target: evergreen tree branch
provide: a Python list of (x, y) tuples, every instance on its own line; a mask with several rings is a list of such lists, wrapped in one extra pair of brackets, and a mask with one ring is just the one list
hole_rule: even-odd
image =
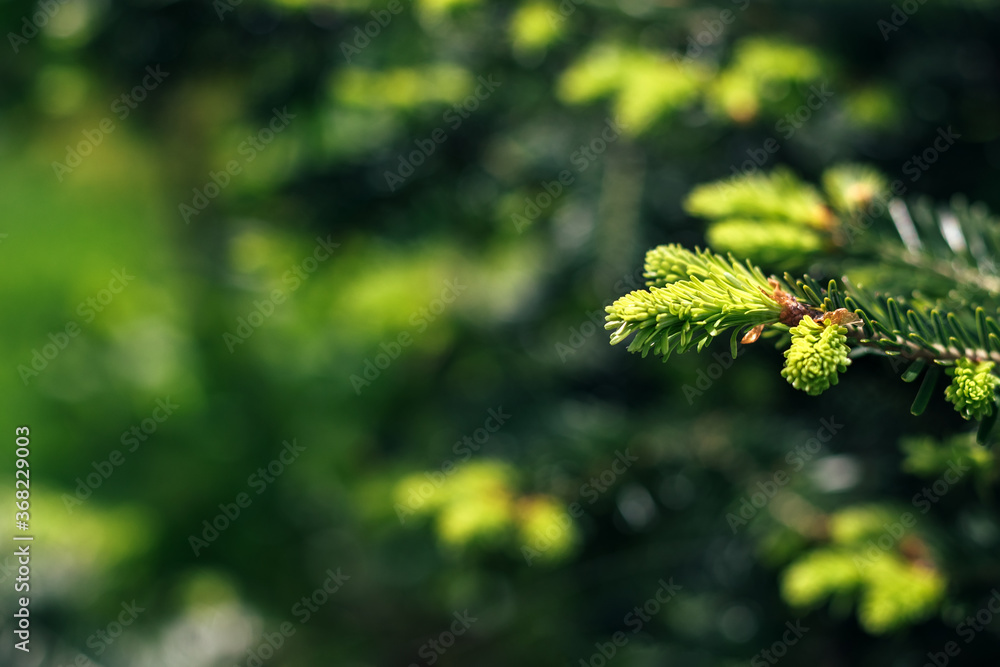
[(846, 279), (832, 280), (824, 287), (807, 274), (800, 279), (768, 277), (757, 266), (703, 250), (691, 252), (676, 244), (653, 248), (647, 255), (645, 266), (649, 289), (632, 291), (606, 308), (612, 345), (634, 336), (628, 350), (646, 355), (651, 352), (667, 359), (673, 352), (700, 351), (716, 337), (731, 329), (730, 348), (734, 358), (740, 341), (750, 345), (768, 328), (791, 333), (792, 346), (786, 353), (784, 376), (791, 385), (815, 396), (836, 383), (849, 364), (849, 348), (872, 350), (887, 356), (898, 356), (913, 362), (901, 377), (909, 383), (925, 375), (912, 412), (922, 412), (940, 373), (936, 366), (948, 366), (953, 379), (946, 396), (966, 419), (992, 416), (997, 382), (993, 369), (1000, 360), (1000, 324), (982, 308), (950, 310), (942, 305), (908, 304), (901, 298), (872, 296)]

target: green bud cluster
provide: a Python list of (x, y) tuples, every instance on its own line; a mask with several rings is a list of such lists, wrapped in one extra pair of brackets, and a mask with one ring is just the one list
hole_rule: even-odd
[(849, 349), (846, 343), (846, 327), (831, 324), (828, 320), (818, 323), (808, 316), (804, 316), (798, 326), (789, 329), (792, 337), (791, 345), (784, 353), (786, 360), (781, 375), (795, 388), (806, 392), (811, 395), (818, 395), (830, 387), (838, 383), (838, 374), (844, 372), (851, 362), (848, 357)]
[(954, 405), (956, 410), (967, 420), (979, 420), (992, 414), (995, 404), (995, 391), (1000, 379), (992, 373), (995, 364), (991, 361), (976, 362), (966, 359), (960, 359), (946, 372), (954, 378), (945, 391), (946, 399)]

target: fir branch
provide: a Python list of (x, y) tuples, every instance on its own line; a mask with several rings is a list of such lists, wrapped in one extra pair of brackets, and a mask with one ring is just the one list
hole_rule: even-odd
[(778, 168), (768, 174), (758, 173), (746, 176), (740, 175), (727, 180), (696, 187), (685, 200), (685, 209), (693, 215), (718, 220), (738, 218), (750, 218), (776, 221), (781, 220), (800, 225), (824, 229), (831, 223), (832, 217), (819, 194), (813, 187), (800, 181), (796, 176), (786, 169)]
[(656, 247), (646, 255), (646, 273), (650, 286), (649, 290), (638, 290), (620, 298), (607, 308), (606, 329), (612, 330), (611, 344), (618, 344), (634, 334), (635, 338), (627, 349), (645, 356), (650, 352), (663, 356), (665, 361), (674, 351), (683, 352), (695, 347), (700, 351), (717, 336), (730, 329), (734, 329), (730, 347), (735, 358), (738, 334), (759, 325), (778, 321), (783, 307), (770, 296), (772, 287), (758, 267), (741, 264), (731, 257), (727, 259), (705, 250), (689, 251), (678, 245)]
[(891, 247), (884, 249), (883, 256), (888, 259), (894, 260), (908, 270), (916, 269), (921, 272), (930, 272), (952, 283), (966, 288), (971, 287), (990, 293), (1000, 293), (1000, 276), (985, 272), (980, 268), (961, 264), (957, 262), (933, 257), (920, 253), (913, 253), (901, 247)]
[(947, 396), (967, 419), (993, 415), (994, 389), (1000, 381), (993, 373), (994, 362), (1000, 362), (1000, 324), (982, 308), (953, 311), (939, 305), (908, 304), (901, 299), (874, 296), (846, 280), (831, 280), (825, 288), (808, 275), (796, 280), (786, 274), (783, 281), (766, 277), (758, 267), (703, 250), (689, 251), (675, 244), (655, 248), (647, 254), (645, 268), (650, 287), (624, 295), (607, 308), (606, 329), (613, 330), (610, 341), (615, 345), (635, 335), (627, 350), (645, 355), (652, 352), (666, 359), (674, 352), (703, 349), (716, 337), (732, 328), (731, 351), (735, 358), (741, 333), (743, 343), (753, 343), (767, 327), (787, 328), (792, 335), (792, 346), (787, 352), (783, 376), (795, 387), (815, 396), (836, 383), (849, 364), (849, 347), (915, 361), (903, 374), (904, 381), (913, 382), (923, 373), (925, 377), (911, 411), (918, 415), (925, 408), (940, 372), (937, 366), (956, 366), (955, 379)]
[(930, 348), (905, 339), (900, 336), (887, 336), (883, 334), (867, 335), (862, 329), (848, 327), (847, 337), (857, 341), (859, 346), (885, 352), (887, 343), (893, 345), (892, 350), (899, 356), (907, 360), (954, 361), (961, 359), (967, 359), (975, 361), (989, 360), (1000, 363), (1000, 352), (976, 348), (954, 349), (938, 343), (932, 343)]

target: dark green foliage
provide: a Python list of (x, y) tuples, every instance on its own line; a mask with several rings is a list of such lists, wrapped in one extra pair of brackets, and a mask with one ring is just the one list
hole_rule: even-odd
[[(860, 0), (706, 3), (413, 0), (384, 24), (388, 0), (57, 1), (11, 0), (0, 5), (7, 58), (0, 58), (0, 241), (6, 370), (0, 381), (10, 421), (33, 427), (31, 512), (37, 528), (32, 590), (33, 659), (52, 665), (211, 667), (254, 664), (286, 622), (295, 630), (263, 665), (595, 666), (623, 631), (610, 667), (747, 665), (799, 620), (809, 629), (781, 665), (921, 665), (956, 637), (956, 625), (985, 606), (995, 585), (999, 529), (992, 450), (975, 445), (939, 380), (921, 418), (906, 413), (926, 374), (942, 370), (919, 341), (996, 341), (995, 229), (981, 206), (948, 197), (959, 191), (997, 211), (995, 119), (1000, 118), (995, 2), (926, 3), (886, 40), (877, 22), (891, 19), (892, 7)], [(660, 244), (711, 248), (748, 281), (741, 311), (676, 315), (688, 353), (655, 365), (609, 345), (600, 328), (605, 306), (643, 285), (642, 252)], [(778, 373), (790, 337), (768, 276), (821, 315), (853, 299), (871, 304), (860, 324), (846, 324), (852, 364), (819, 398), (794, 390)], [(863, 551), (909, 511), (919, 523), (886, 550), (886, 563), (848, 577), (827, 551)], [(741, 171), (779, 187), (749, 209), (723, 199), (714, 183)], [(910, 257), (887, 206), (896, 181), (925, 252)], [(98, 656), (93, 640), (133, 601), (146, 611)], [(962, 647), (963, 664), (995, 661), (995, 622)], [(950, 123), (962, 137), (914, 180), (911, 168)], [(261, 490), (259, 472), (278, 458), (287, 439), (307, 449)], [(338, 569), (351, 578), (303, 621), (302, 606)], [(171, 74), (135, 106), (114, 105), (158, 66)], [(646, 352), (678, 351), (682, 335), (655, 350), (660, 300), (640, 326)], [(431, 648), (465, 611), (478, 620), (443, 654)], [(664, 581), (683, 588), (637, 629), (635, 607), (651, 606)], [(296, 117), (261, 150), (248, 148), (284, 108)], [(894, 332), (888, 296), (897, 300), (903, 343), (888, 341), (873, 322)], [(957, 218), (967, 249), (952, 250), (940, 223)], [(664, 275), (662, 287), (700, 275), (697, 263)], [(136, 277), (106, 304), (112, 270)], [(739, 345), (756, 321), (767, 327), (755, 346)], [(808, 597), (784, 596), (789, 571)], [(918, 433), (920, 458), (895, 446)], [(699, 191), (702, 208), (688, 215), (684, 204)], [(12, 496), (12, 447), (3, 488)], [(179, 406), (159, 422), (159, 401)], [(213, 538), (195, 554), (190, 540)]]

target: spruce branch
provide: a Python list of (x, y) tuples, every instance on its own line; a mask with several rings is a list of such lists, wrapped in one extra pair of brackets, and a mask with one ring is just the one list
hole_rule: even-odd
[(769, 266), (798, 267), (820, 264), (859, 272), (888, 293), (909, 294), (918, 292), (929, 298), (946, 299), (957, 305), (977, 304), (989, 308), (1000, 308), (1000, 277), (996, 268), (1000, 251), (1000, 221), (979, 204), (971, 204), (956, 195), (948, 208), (940, 208), (921, 198), (909, 204), (893, 196), (886, 179), (874, 167), (846, 163), (827, 169), (822, 176), (822, 193), (783, 168), (734, 177), (696, 187), (683, 202), (688, 213), (707, 219), (706, 237), (713, 248)]
[[(741, 176), (697, 187), (684, 202), (688, 212), (708, 219), (707, 237), (713, 246), (733, 251), (728, 256), (668, 244), (648, 251), (645, 264), (648, 289), (631, 292), (607, 308), (607, 324), (614, 345), (634, 335), (628, 350), (668, 358), (674, 351), (701, 350), (720, 334), (732, 330), (730, 349), (735, 358), (741, 340), (746, 345), (769, 333), (790, 332), (791, 346), (786, 352), (783, 376), (792, 386), (815, 395), (836, 384), (853, 357), (869, 352), (910, 362), (901, 376), (906, 383), (921, 380), (911, 411), (919, 415), (926, 407), (945, 366), (953, 378), (945, 396), (966, 419), (982, 420), (979, 439), (985, 438), (1000, 412), (995, 409), (996, 364), (1000, 363), (1000, 281), (994, 259), (1000, 255), (1000, 224), (982, 207), (954, 198), (950, 209), (936, 209), (922, 200), (911, 205), (891, 198), (885, 177), (864, 165), (839, 165), (824, 172), (822, 194), (784, 169)], [(822, 285), (811, 276), (766, 276), (755, 262), (792, 266), (830, 266), (838, 260), (855, 275), (885, 291), (879, 296), (844, 278)], [(748, 259), (739, 263), (734, 254)]]
[(884, 256), (900, 265), (903, 270), (915, 271), (934, 274), (936, 277), (945, 279), (952, 286), (960, 286), (966, 289), (973, 288), (989, 293), (995, 294), (1000, 292), (1000, 276), (995, 275), (993, 266), (985, 271), (982, 267), (931, 256), (925, 253), (913, 253), (902, 247), (890, 247), (886, 249)]
[[(898, 199), (891, 200), (886, 207), (891, 223), (883, 225), (882, 233), (874, 234), (864, 243), (851, 243), (844, 247), (845, 254), (865, 262), (872, 278), (886, 291), (919, 292), (929, 297), (944, 298), (956, 303), (973, 303), (986, 307), (1000, 307), (1000, 276), (997, 271), (997, 259), (1000, 255), (1000, 220), (990, 214), (980, 205), (970, 205), (962, 196), (955, 196), (948, 208), (937, 208), (924, 198), (908, 204)], [(854, 215), (847, 226), (859, 224), (859, 216)]]
[(618, 344), (634, 334), (635, 338), (627, 349), (645, 356), (650, 352), (663, 356), (665, 361), (675, 351), (684, 352), (695, 346), (699, 352), (715, 337), (730, 329), (734, 330), (730, 346), (735, 357), (738, 333), (765, 323), (777, 321), (782, 308), (768, 296), (770, 285), (760, 269), (702, 250), (691, 252), (678, 245), (658, 247), (647, 254), (646, 267), (649, 290), (636, 290), (607, 306), (606, 329), (612, 330), (611, 344)]
[(696, 187), (685, 200), (684, 207), (688, 213), (711, 220), (706, 234), (710, 243), (716, 249), (737, 253), (755, 261), (771, 264), (794, 258), (805, 259), (823, 250), (831, 243), (831, 232), (836, 220), (820, 193), (813, 187), (801, 181), (787, 169), (779, 168), (767, 174), (754, 173)]
[(666, 245), (649, 250), (645, 264), (648, 289), (632, 291), (607, 307), (606, 325), (614, 345), (634, 336), (628, 351), (659, 354), (666, 360), (673, 352), (700, 351), (716, 337), (731, 329), (730, 345), (735, 358), (739, 342), (752, 343), (768, 328), (792, 334), (782, 376), (796, 388), (815, 396), (837, 383), (851, 361), (847, 353), (853, 348), (912, 361), (901, 378), (908, 383), (925, 376), (912, 410), (916, 415), (924, 410), (940, 373), (938, 366), (955, 366), (947, 397), (967, 420), (994, 416), (995, 388), (1000, 381), (992, 372), (1000, 358), (1000, 324), (984, 308), (948, 310), (947, 304), (929, 304), (917, 299), (911, 304), (900, 298), (875, 296), (845, 279), (829, 281), (825, 288), (807, 274), (800, 279), (766, 277), (759, 267), (704, 250), (689, 251), (678, 245)]

